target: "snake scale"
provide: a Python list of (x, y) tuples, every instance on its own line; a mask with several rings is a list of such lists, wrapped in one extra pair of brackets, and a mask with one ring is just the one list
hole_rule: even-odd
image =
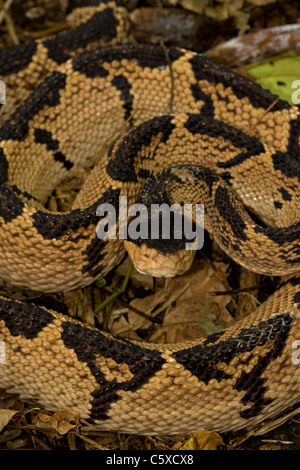
[[(300, 400), (300, 370), (294, 357), (300, 336), (299, 326), (300, 280), (299, 271), (300, 249), (299, 198), (300, 110), (275, 97), (248, 79), (194, 52), (170, 47), (126, 43), (128, 21), (125, 8), (116, 1), (75, 0), (70, 15), (74, 29), (55, 37), (6, 49), (0, 51), (0, 75), (7, 87), (7, 103), (2, 106), (0, 141), (0, 276), (9, 285), (41, 292), (59, 292), (86, 286), (113, 269), (125, 254), (122, 239), (98, 239), (96, 209), (102, 202), (117, 206), (120, 196), (128, 196), (128, 202), (147, 201), (154, 193), (160, 202), (204, 203), (205, 227), (225, 252), (239, 264), (253, 271), (273, 276), (282, 276), (280, 287), (252, 314), (220, 333), (192, 342), (158, 345), (119, 339), (45, 307), (0, 297), (0, 343), (2, 350), (0, 369), (0, 388), (35, 402), (48, 409), (71, 409), (78, 412), (83, 422), (96, 424), (101, 429), (143, 434), (175, 434), (207, 429), (222, 432), (253, 427), (295, 405)], [(104, 141), (109, 149), (89, 174), (70, 211), (65, 213), (51, 213), (43, 207), (56, 185), (80, 166), (91, 167)], [(158, 276), (157, 244), (131, 240), (126, 243), (143, 268)], [(163, 250), (165, 262), (186, 256), (171, 240)], [(111, 143), (112, 135), (119, 135), (115, 144)]]

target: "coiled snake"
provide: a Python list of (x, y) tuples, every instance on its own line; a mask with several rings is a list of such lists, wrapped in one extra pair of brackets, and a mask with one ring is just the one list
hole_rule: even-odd
[[(102, 202), (117, 206), (120, 196), (127, 195), (129, 205), (141, 197), (146, 200), (159, 187), (159, 202), (203, 203), (205, 208), (205, 227), (227, 254), (248, 269), (270, 275), (285, 276), (278, 290), (251, 315), (224, 331), (202, 340), (188, 343), (157, 345), (118, 339), (46, 308), (6, 298), (0, 298), (0, 341), (5, 351), (0, 366), (0, 387), (51, 409), (75, 409), (83, 421), (96, 423), (100, 429), (145, 434), (172, 434), (208, 429), (222, 432), (250, 427), (293, 406), (300, 398), (300, 370), (293, 357), (300, 335), (298, 331), (300, 294), (299, 259), (299, 237), (300, 117), (298, 109), (264, 91), (249, 80), (193, 52), (159, 46), (122, 44), (104, 46), (105, 42), (123, 42), (126, 38), (126, 11), (119, 3), (108, 1), (100, 2), (75, 0), (72, 18), (76, 29), (57, 37), (0, 51), (1, 76), (7, 86), (7, 104), (2, 107), (5, 121), (0, 132), (0, 277), (11, 285), (43, 292), (58, 292), (88, 285), (111, 270), (124, 256), (123, 240), (98, 238), (96, 209)], [(70, 213), (49, 213), (43, 206), (56, 185), (80, 165), (86, 167), (93, 163), (103, 142), (120, 130), (126, 120), (132, 127), (130, 133), (116, 142), (89, 175)], [(170, 241), (164, 251), (166, 263), (173, 258), (178, 246)], [(141, 245), (138, 257), (143, 263), (149, 256)], [(33, 85), (34, 92), (7, 118), (29, 91)], [(241, 202), (262, 221), (258, 224), (244, 208)], [(130, 241), (133, 254), (139, 252), (139, 243)], [(150, 272), (157, 273), (155, 254)]]

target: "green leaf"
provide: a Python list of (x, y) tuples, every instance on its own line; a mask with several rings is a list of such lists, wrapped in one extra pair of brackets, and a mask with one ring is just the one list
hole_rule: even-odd
[[(270, 90), (273, 94), (277, 95), (282, 99), (287, 101), (291, 104), (299, 104), (300, 92), (299, 93), (300, 83), (299, 84), (300, 76), (300, 56), (293, 56), (289, 57), (284, 57), (267, 63), (249, 67), (247, 69), (249, 73), (255, 80), (258, 83), (265, 89)], [(297, 81), (299, 83), (293, 83)]]

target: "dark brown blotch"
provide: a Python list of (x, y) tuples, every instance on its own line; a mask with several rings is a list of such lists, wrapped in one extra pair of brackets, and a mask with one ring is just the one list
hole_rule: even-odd
[(48, 325), (52, 323), (54, 317), (50, 312), (45, 309), (29, 303), (13, 301), (1, 298), (0, 301), (0, 317), (4, 322), (9, 331), (12, 336), (22, 336), (29, 340), (37, 337), (38, 333), (44, 329)]
[[(98, 385), (96, 389), (91, 393), (93, 397), (91, 415), (91, 419), (96, 420), (104, 420), (108, 418), (107, 413), (112, 403), (120, 399), (116, 392), (119, 390), (134, 391), (149, 381), (165, 362), (159, 351), (145, 349), (124, 340), (122, 342), (102, 335), (100, 331), (89, 329), (81, 325), (70, 322), (64, 322), (62, 325), (62, 339), (66, 347), (75, 351), (78, 360), (87, 364)], [(133, 376), (130, 380), (119, 383), (115, 379), (111, 381), (106, 380), (103, 373), (100, 368), (98, 362), (98, 357), (111, 358), (118, 364), (126, 364)]]

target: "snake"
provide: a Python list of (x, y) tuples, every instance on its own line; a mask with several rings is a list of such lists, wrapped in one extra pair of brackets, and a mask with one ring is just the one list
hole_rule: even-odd
[[(114, 269), (128, 251), (137, 269), (155, 276), (174, 276), (191, 266), (192, 256), (180, 240), (171, 237), (168, 241), (146, 238), (97, 237), (97, 228), (105, 216), (97, 215), (97, 207), (109, 204), (116, 209), (115, 227), (121, 228), (119, 199), (126, 196), (128, 204), (203, 204), (205, 229), (227, 255), (241, 266), (251, 271), (279, 278), (279, 286), (254, 312), (223, 330), (205, 338), (177, 343), (157, 344), (117, 337), (51, 308), (4, 295), (0, 296), (0, 388), (49, 410), (75, 410), (82, 423), (97, 425), (97, 429), (145, 435), (172, 435), (204, 430), (224, 432), (252, 429), (294, 407), (300, 400), (299, 344), (300, 262), (299, 182), (300, 174), (300, 114), (298, 108), (264, 90), (251, 80), (196, 52), (162, 45), (132, 43), (128, 39), (128, 11), (119, 1), (73, 0), (69, 12), (73, 28), (56, 36), (0, 50), (0, 76), (6, 86), (6, 104), (1, 104), (0, 160), (0, 277), (7, 286), (44, 293), (64, 292), (88, 286)], [(67, 212), (49, 211), (47, 201), (57, 185), (83, 167), (90, 170), (71, 208)], [(106, 151), (98, 159), (102, 146)]]

